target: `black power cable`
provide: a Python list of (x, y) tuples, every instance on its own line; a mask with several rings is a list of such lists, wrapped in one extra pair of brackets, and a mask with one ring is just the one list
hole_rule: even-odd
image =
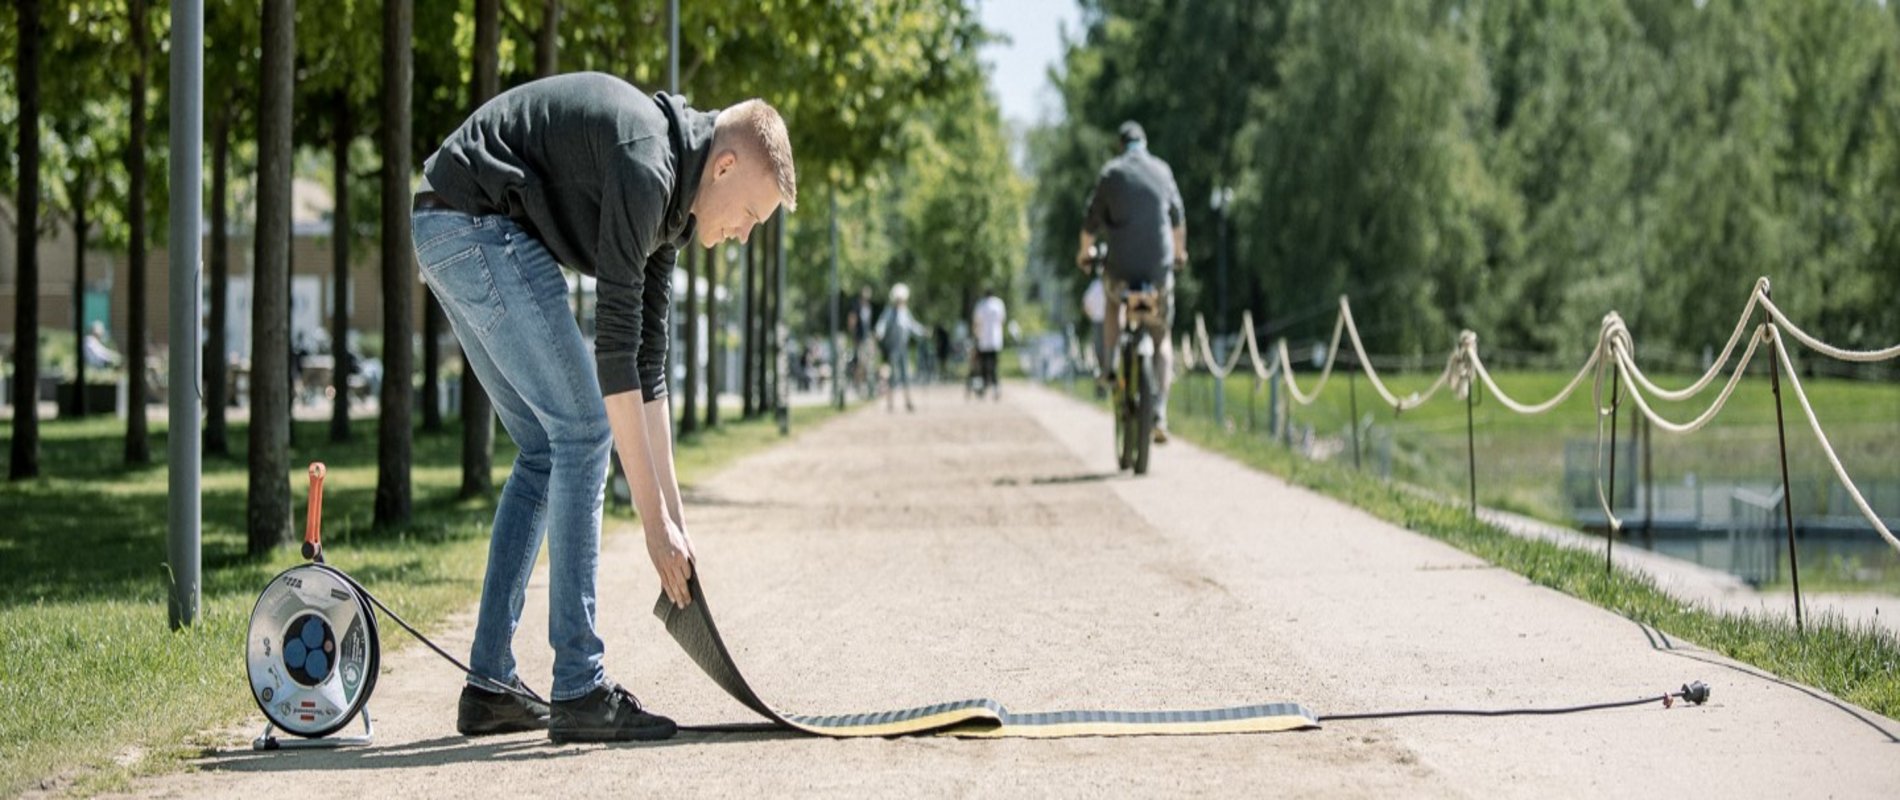
[(543, 704), (548, 703), (524, 684), (519, 683), (512, 685), (473, 672), (469, 667), (437, 645), (413, 627), (360, 584), (341, 570), (336, 570), (353, 588), (384, 614), (436, 653), (454, 665), (470, 677), (487, 685), (490, 691), (511, 694)]
[(1710, 694), (1710, 688), (1700, 680), (1683, 685), (1680, 690), (1654, 697), (1565, 707), (1482, 710), (1468, 709), (1432, 709), (1321, 715), (1316, 718), (1321, 722), (1400, 718), (1430, 716), (1455, 716), (1490, 717), (1559, 715), (1644, 705), (1661, 701), (1665, 708), (1672, 707), (1675, 700), (1680, 699), (1695, 705), (1706, 704)]

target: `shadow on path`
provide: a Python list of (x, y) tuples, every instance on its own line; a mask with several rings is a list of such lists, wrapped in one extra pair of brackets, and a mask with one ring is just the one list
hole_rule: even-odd
[(1104, 482), (1116, 479), (1122, 475), (1118, 472), (1098, 472), (1094, 473), (1081, 473), (1065, 475), (1041, 476), (1030, 477), (1027, 481), (1017, 477), (1001, 477), (994, 480), (992, 484), (996, 486), (1045, 485), (1062, 485), (1083, 483)]
[(667, 747), (745, 743), (813, 737), (767, 723), (724, 723), (682, 727), (677, 737), (655, 742), (594, 743), (556, 745), (540, 735), (479, 739), (455, 735), (392, 744), (326, 749), (257, 751), (247, 749), (215, 751), (194, 763), (197, 768), (210, 772), (260, 773), (311, 770), (382, 770), (440, 766), (481, 761), (526, 762), (567, 758), (604, 748)]

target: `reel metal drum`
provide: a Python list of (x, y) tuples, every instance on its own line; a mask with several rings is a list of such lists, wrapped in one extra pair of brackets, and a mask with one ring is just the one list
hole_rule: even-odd
[(364, 707), (373, 690), (380, 662), (375, 616), (366, 599), (356, 591), (351, 580), (326, 564), (314, 563), (294, 566), (277, 575), (259, 598), (251, 616), (247, 641), (248, 678), (258, 707), (278, 729), (304, 737), (319, 738), (341, 729)]
[[(267, 750), (288, 747), (329, 747), (368, 743), (374, 731), (366, 705), (373, 691), (380, 666), (379, 639), (374, 612), (363, 588), (341, 571), (322, 563), (320, 532), (321, 495), (324, 466), (318, 462), (310, 466), (311, 487), (303, 553), (312, 562), (291, 567), (274, 577), (253, 608), (246, 640), (247, 673), (254, 700), (270, 723), (253, 743), (254, 749)], [(348, 724), (360, 711), (365, 728), (363, 736), (323, 739)], [(304, 739), (283, 741), (271, 735), (273, 727)]]

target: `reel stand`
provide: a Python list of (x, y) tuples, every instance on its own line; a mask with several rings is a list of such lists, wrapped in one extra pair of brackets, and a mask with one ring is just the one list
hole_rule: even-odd
[[(381, 664), (375, 614), (366, 593), (351, 577), (324, 563), (320, 530), (324, 464), (312, 463), (303, 555), (310, 562), (291, 567), (273, 578), (254, 606), (247, 637), (247, 670), (254, 700), (269, 722), (253, 743), (253, 750), (330, 748), (371, 744), (374, 725), (367, 708)], [(360, 712), (364, 729), (361, 735), (331, 737)], [(278, 738), (272, 731), (281, 731), (297, 737)]]

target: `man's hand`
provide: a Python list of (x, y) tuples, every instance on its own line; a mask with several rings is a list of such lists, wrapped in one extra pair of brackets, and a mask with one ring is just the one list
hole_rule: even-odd
[(646, 533), (647, 548), (668, 599), (681, 609), (691, 602), (688, 581), (693, 572), (694, 554), (687, 535), (673, 465), (670, 435), (670, 414), (666, 397), (644, 401), (639, 391), (624, 391), (604, 397), (607, 414), (627, 476), (628, 485)]
[(665, 595), (680, 609), (690, 604), (691, 598), (688, 582), (693, 570), (694, 556), (686, 531), (669, 520), (662, 520), (660, 525), (650, 525), (646, 527), (646, 542), (649, 555), (660, 578)]

